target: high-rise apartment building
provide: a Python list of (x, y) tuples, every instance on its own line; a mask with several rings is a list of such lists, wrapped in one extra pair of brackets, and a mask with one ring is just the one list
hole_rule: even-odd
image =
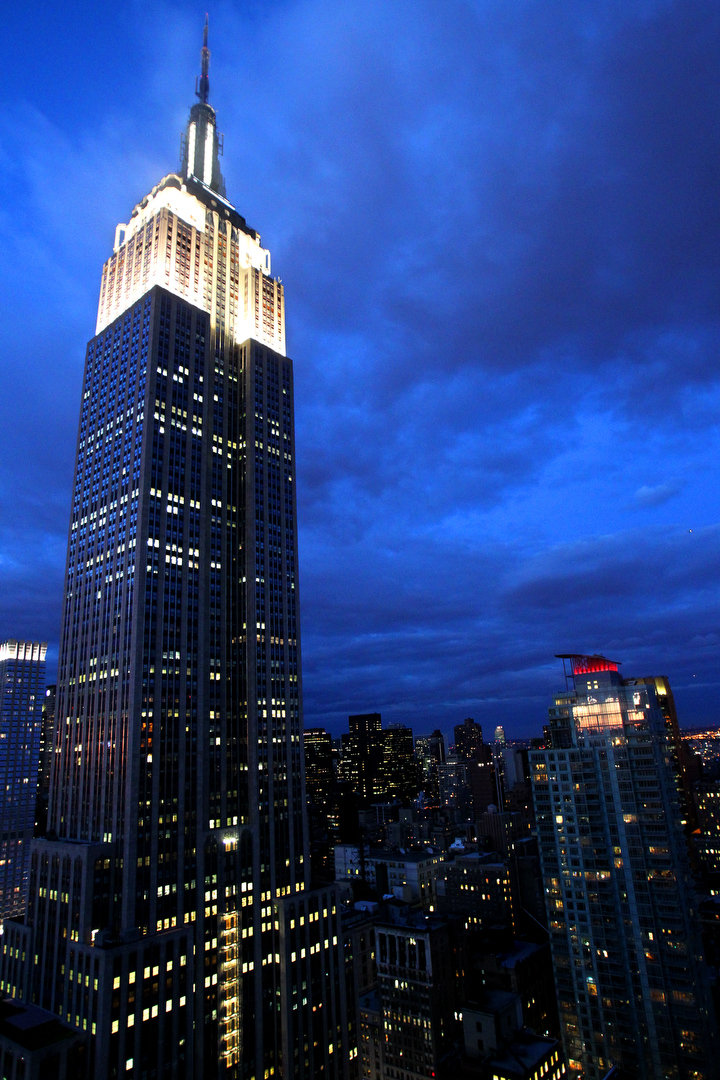
[(3, 795), (0, 805), (0, 921), (21, 914), (25, 907), (31, 842), (34, 832), (38, 770), (42, 725), (42, 709), (45, 696), (45, 671), (46, 643), (8, 640), (0, 644), (0, 779)]
[(557, 695), (550, 710), (550, 748), (530, 752), (532, 782), (562, 1036), (570, 1071), (578, 1071), (589, 1080), (598, 1080), (613, 1066), (644, 1080), (665, 1076), (685, 1080), (717, 1075), (710, 1045), (711, 1029), (698, 935), (696, 903), (690, 880), (684, 831), (682, 783), (674, 743), (656, 679), (622, 679), (617, 664), (603, 657), (571, 656), (566, 691)]
[[(344, 1076), (350, 1051), (338, 979), (338, 918), (333, 894), (310, 895), (303, 764), (293, 367), (285, 352), (284, 286), (271, 275), (270, 252), (227, 198), (219, 164), (220, 137), (209, 97), (207, 26), (196, 103), (190, 110), (179, 173), (165, 176), (116, 229), (114, 249), (103, 269), (95, 337), (88, 344), (83, 382), (59, 659), (56, 730), (47, 838), (34, 842), (27, 916), (5, 931), (1, 988), (53, 1012), (89, 1039), (91, 1066), (96, 1076), (266, 1079), (271, 1077)], [(333, 1051), (306, 1053), (322, 1008), (322, 1035)]]

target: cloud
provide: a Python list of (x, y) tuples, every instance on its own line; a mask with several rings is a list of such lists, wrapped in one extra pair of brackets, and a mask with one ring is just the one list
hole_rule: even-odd
[(644, 485), (636, 490), (634, 497), (635, 502), (638, 506), (645, 507), (661, 506), (678, 493), (678, 488), (670, 484), (662, 484), (654, 486)]

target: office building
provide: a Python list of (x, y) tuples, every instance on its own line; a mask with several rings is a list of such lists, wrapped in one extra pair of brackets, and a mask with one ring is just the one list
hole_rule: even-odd
[(446, 760), (444, 737), (441, 730), (437, 729), (429, 735), (415, 737), (415, 756), (418, 764), (419, 774), (419, 785), (424, 795), (426, 804), (435, 805), (439, 802), (439, 788), (438, 765)]
[(469, 760), (451, 759), (437, 765), (439, 792), (439, 797), (441, 805), (455, 812), (457, 821), (469, 820), (472, 816), (473, 808), (473, 794), (470, 774), (473, 763)]
[[(2, 990), (55, 1013), (87, 1038), (92, 1074), (100, 1077), (264, 1080), (275, 1077), (343, 1076), (348, 1060), (338, 979), (337, 918), (328, 894), (309, 892), (308, 832), (305, 805), (298, 573), (293, 365), (286, 355), (284, 292), (258, 234), (227, 199), (219, 162), (220, 138), (209, 94), (207, 24), (201, 76), (185, 132), (180, 173), (166, 175), (116, 229), (114, 250), (103, 267), (95, 337), (88, 343), (82, 391), (63, 609), (47, 837), (34, 841), (27, 916), (5, 930), (0, 977)], [(318, 1014), (309, 1012), (312, 1003), (333, 1001), (318, 1030), (332, 1043), (333, 1053), (309, 1055), (306, 1044)]]
[(672, 737), (654, 679), (622, 679), (616, 663), (599, 656), (566, 656), (566, 691), (557, 695), (549, 711), (551, 747), (530, 752), (533, 791), (563, 1042), (569, 1068), (592, 1080), (599, 1080), (613, 1066), (644, 1080), (664, 1076), (682, 1079), (715, 1076), (706, 983), (697, 926), (697, 903), (692, 891), (683, 826), (683, 797)]
[(480, 750), (480, 757), (468, 760), (468, 776), (472, 797), (473, 814), (476, 821), (483, 815), (487, 813), (490, 807), (497, 808), (501, 801), (497, 780), (497, 774), (491, 748), (484, 745)]
[(528, 823), (524, 821), (522, 815), (516, 812), (499, 812), (483, 813), (476, 818), (476, 836), (486, 849), (499, 852), (506, 858), (510, 857), (515, 848), (516, 844), (530, 836), (530, 829)]
[(382, 794), (381, 770), (383, 759), (383, 736), (381, 716), (378, 712), (369, 714), (358, 714), (349, 716), (349, 732), (342, 735), (342, 755), (340, 765), (340, 778), (348, 783), (351, 789), (362, 803), (369, 803), (380, 800)]
[(305, 729), (304, 736), (306, 789), (308, 797), (314, 801), (318, 807), (325, 807), (330, 799), (334, 780), (332, 753), (332, 737), (323, 728)]
[(389, 726), (382, 731), (382, 760), (380, 768), (380, 781), (383, 798), (390, 801), (397, 799), (407, 805), (418, 797), (419, 779), (413, 744), (413, 734), (411, 729), (398, 724)]
[(466, 718), (461, 725), (456, 725), (454, 729), (455, 743), (455, 754), (458, 758), (469, 759), (474, 758), (479, 759), (483, 746), (483, 738), (481, 725), (471, 718)]
[(440, 914), (462, 918), (465, 930), (477, 931), (502, 926), (515, 930), (516, 917), (509, 865), (497, 860), (497, 856), (469, 853), (458, 856), (438, 869), (437, 906)]
[(364, 1075), (363, 1055), (364, 1031), (360, 1017), (361, 1003), (376, 985), (376, 974), (374, 954), (374, 939), (373, 912), (378, 906), (373, 903), (362, 903), (356, 908), (345, 908), (342, 912), (342, 934), (345, 971), (344, 975), (347, 1007), (348, 1045), (357, 1049), (357, 1053), (350, 1055), (348, 1075), (348, 1080), (353, 1080)]
[(343, 951), (342, 920), (337, 888), (332, 886), (280, 898), (273, 903), (273, 913), (278, 922), (278, 958), (281, 970), (296, 973), (293, 977), (280, 979), (274, 990), (272, 1003), (278, 1014), (278, 1034), (282, 1038), (280, 1076), (347, 1078), (349, 1063), (355, 1061), (358, 1055), (354, 1018), (349, 1031)]
[(383, 1019), (384, 1043), (382, 1059), (383, 1076), (397, 1080), (424, 1080), (437, 1074), (439, 1063), (452, 1046), (459, 1033), (457, 1020), (455, 953), (449, 927), (444, 921), (431, 916), (405, 916), (397, 914), (393, 922), (380, 919), (376, 925), (376, 954), (379, 1002)]
[(711, 780), (696, 782), (694, 793), (698, 829), (692, 835), (693, 847), (705, 877), (705, 884), (712, 896), (720, 894), (720, 782)]
[(8, 640), (0, 644), (0, 780), (4, 794), (0, 808), (0, 921), (21, 914), (25, 909), (30, 855), (30, 845), (34, 832), (38, 774), (42, 728), (42, 709), (45, 696), (45, 671), (46, 643)]
[(497, 725), (495, 729), (494, 736), (494, 740), (496, 745), (501, 748), (505, 746), (506, 742), (506, 738), (504, 728), (502, 725)]

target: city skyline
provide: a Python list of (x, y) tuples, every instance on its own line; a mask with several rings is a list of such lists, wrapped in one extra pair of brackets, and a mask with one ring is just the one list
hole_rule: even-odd
[[(548, 695), (559, 689), (553, 655), (564, 647), (600, 651), (624, 661), (621, 671), (666, 673), (673, 685), (682, 726), (713, 722), (717, 682), (717, 321), (712, 299), (716, 279), (720, 22), (711, 4), (610, 4), (601, 15), (584, 6), (557, 2), (543, 14), (521, 5), (499, 18), (497, 5), (404, 9), (288, 3), (270, 14), (224, 4), (209, 14), (214, 31), (215, 101), (230, 139), (221, 166), (241, 214), (258, 224), (292, 298), (288, 350), (296, 362), (300, 561), (303, 567), (306, 724), (341, 734), (349, 714), (373, 711), (422, 735), (474, 716), (488, 739), (499, 722), (511, 738), (540, 734)], [(0, 500), (0, 636), (48, 640), (48, 682), (55, 679), (75, 424), (87, 329), (95, 321), (96, 274), (112, 240), (111, 226), (177, 163), (187, 88), (196, 71), (198, 13), (187, 4), (68, 17), (51, 4), (12, 12), (9, 30), (29, 57), (8, 86), (2, 283), (7, 333)], [(94, 63), (67, 67), (69, 43)], [(133, 33), (136, 57), (114, 48)]]

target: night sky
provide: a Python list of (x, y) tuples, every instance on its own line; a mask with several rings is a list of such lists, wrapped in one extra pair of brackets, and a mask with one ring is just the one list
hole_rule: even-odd
[[(288, 350), (295, 364), (305, 724), (343, 730), (348, 712), (376, 711), (421, 733), (475, 716), (490, 737), (497, 722), (518, 738), (540, 734), (550, 694), (563, 684), (558, 652), (605, 652), (630, 675), (668, 674), (684, 726), (720, 721), (720, 319), (720, 6), (716, 0), (468, 0), (255, 2), (216, 3), (210, 11), (211, 95), (225, 139), (224, 170), (229, 197), (270, 249), (287, 294)], [(56, 660), (84, 347), (94, 331), (102, 262), (111, 254), (115, 226), (164, 174), (175, 170), (199, 61), (204, 7), (186, 3), (5, 4), (0, 155), (0, 636), (48, 640), (51, 680)]]

